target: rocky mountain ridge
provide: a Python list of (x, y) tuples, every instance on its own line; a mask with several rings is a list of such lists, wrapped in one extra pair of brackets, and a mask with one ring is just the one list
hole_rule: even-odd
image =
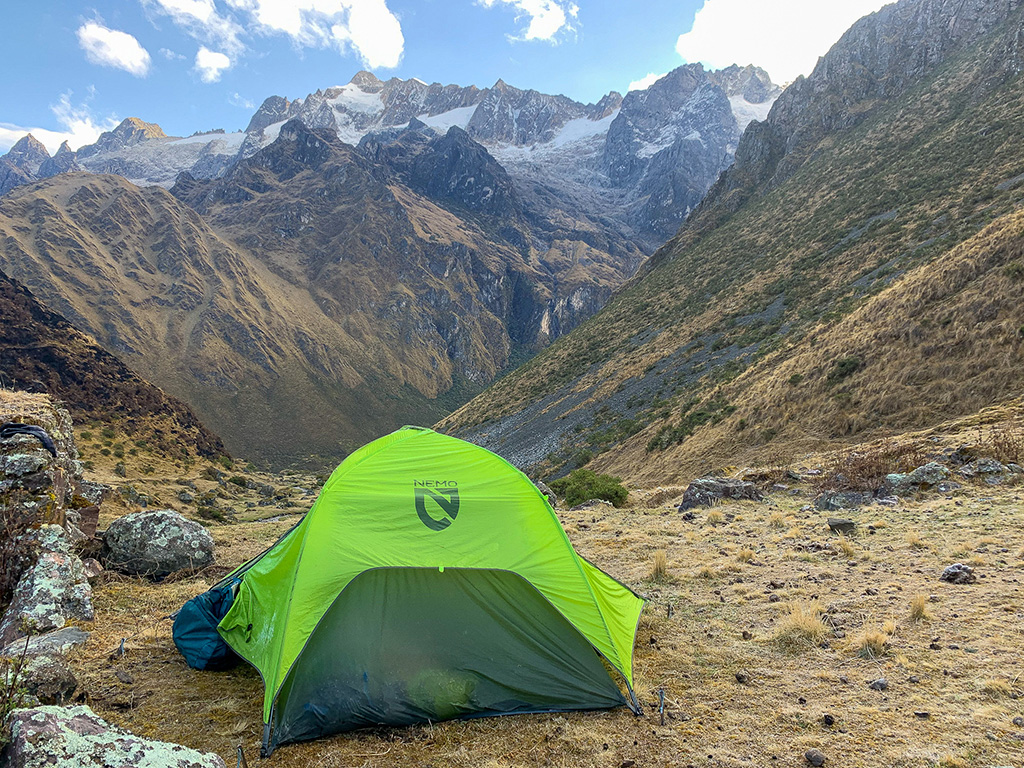
[[(751, 66), (706, 73), (699, 63), (679, 68), (644, 91), (634, 91), (624, 98), (614, 90), (594, 104), (582, 104), (566, 97), (518, 89), (499, 79), (492, 87), (427, 84), (417, 79), (381, 81), (369, 72), (358, 72), (347, 85), (320, 90), (293, 101), (277, 95), (267, 98), (251, 118), (245, 132), (197, 134), (188, 138), (167, 137), (159, 126), (132, 117), (74, 154), (64, 147), (51, 159), (36, 140), (30, 161), (22, 156), (26, 139), (0, 160), (0, 194), (22, 183), (73, 170), (119, 174), (140, 185), (172, 186), (180, 172), (199, 179), (223, 176), (232, 165), (271, 143), (287, 120), (299, 119), (310, 128), (335, 130), (342, 141), (354, 145), (376, 133), (402, 130), (414, 121), (439, 134), (457, 126), (495, 155), (524, 192), (540, 182), (553, 198), (571, 202), (571, 216), (590, 211), (612, 222), (617, 234), (641, 239), (649, 252), (674, 231), (730, 161), (740, 134), (750, 119), (763, 117), (780, 91), (761, 69)], [(537, 160), (550, 167), (538, 180)]]

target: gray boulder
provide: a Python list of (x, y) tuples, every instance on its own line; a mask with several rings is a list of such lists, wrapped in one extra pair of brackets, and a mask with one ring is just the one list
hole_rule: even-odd
[(990, 485), (999, 485), (1011, 472), (1010, 468), (995, 459), (989, 458), (978, 458), (966, 464), (957, 470), (958, 475), (968, 479), (980, 479)]
[(22, 575), (15, 588), (11, 603), (0, 622), (0, 643), (6, 644), (25, 634), (23, 630), (26, 625), (36, 632), (44, 632), (65, 627), (70, 620), (92, 621), (94, 615), (91, 589), (80, 559), (69, 551), (69, 544), (62, 528), (55, 525), (46, 525), (31, 534), (41, 552), (35, 563)]
[(226, 768), (222, 759), (214, 754), (200, 752), (180, 745), (146, 739), (106, 723), (87, 706), (65, 708), (56, 706), (40, 706), (35, 708), (15, 710), (11, 716), (11, 741), (4, 750), (0, 763), (11, 768), (50, 768), (54, 766), (94, 766), (102, 768)]
[(715, 477), (705, 477), (694, 480), (687, 488), (677, 509), (680, 513), (698, 507), (711, 507), (720, 503), (724, 500), (749, 500), (760, 501), (765, 498), (754, 483), (736, 479)]
[(974, 583), (977, 579), (974, 573), (974, 569), (961, 563), (956, 563), (946, 567), (940, 577), (940, 580), (955, 584), (969, 584)]
[(23, 652), (28, 656), (55, 654), (63, 655), (75, 648), (85, 644), (91, 634), (77, 627), (66, 627), (37, 636), (33, 636), (27, 640), (27, 647), (25, 638), (17, 639), (7, 645), (0, 651), (0, 655), (13, 658), (20, 657)]
[(827, 522), (829, 529), (836, 534), (853, 535), (856, 531), (857, 527), (857, 523), (852, 520), (844, 518), (833, 518), (829, 517)]
[(906, 495), (921, 490), (929, 489), (937, 486), (950, 478), (950, 471), (944, 466), (936, 462), (930, 462), (916, 468), (912, 472), (903, 474), (895, 473), (887, 475), (886, 483), (893, 492), (899, 495)]
[(948, 468), (936, 462), (930, 462), (915, 469), (909, 474), (908, 479), (910, 483), (920, 486), (933, 486), (941, 481), (950, 478), (950, 473)]
[(104, 535), (104, 557), (107, 567), (130, 575), (144, 575), (159, 578), (182, 570), (204, 568), (214, 563), (214, 541), (205, 528), (174, 511), (165, 509), (132, 513), (113, 521)]
[(851, 491), (823, 491), (814, 500), (814, 508), (823, 511), (836, 511), (846, 509), (855, 509), (873, 500), (872, 495)]

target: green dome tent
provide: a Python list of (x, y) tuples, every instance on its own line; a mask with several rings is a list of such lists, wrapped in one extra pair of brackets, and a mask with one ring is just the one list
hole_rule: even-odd
[[(304, 519), (263, 554), (231, 573), (221, 585), (231, 585), (235, 597), (216, 629), (233, 651), (258, 669), (264, 681), (264, 755), (280, 745), (360, 727), (514, 713), (606, 708), (627, 703), (601, 658), (624, 678), (633, 711), (638, 707), (632, 692), (632, 650), (643, 600), (576, 553), (546, 499), (525, 475), (497, 455), (470, 443), (422, 428), (406, 427), (356, 450), (334, 471)], [(175, 623), (175, 641), (184, 654), (188, 627), (182, 611)]]

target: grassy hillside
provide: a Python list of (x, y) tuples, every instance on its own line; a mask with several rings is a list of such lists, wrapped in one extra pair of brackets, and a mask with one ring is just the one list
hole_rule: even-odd
[(212, 459), (227, 455), (221, 439), (204, 426), (189, 407), (142, 378), (59, 315), (42, 306), (24, 287), (0, 272), (0, 386), (8, 396), (7, 388), (21, 388), (50, 393), (64, 404), (78, 423), (97, 424), (113, 434), (115, 425), (129, 443), (127, 459), (123, 444), (106, 441), (111, 448), (105, 454), (112, 462), (134, 463), (141, 447), (182, 464), (199, 456)]
[[(1024, 322), (1017, 269), (1020, 217), (1012, 215), (1024, 194), (1024, 160), (1019, 151), (1024, 134), (1024, 84), (1018, 75), (1005, 75), (989, 64), (1005, 55), (1007, 27), (1002, 27), (947, 61), (893, 103), (861, 105), (872, 113), (856, 127), (830, 132), (804, 151), (805, 162), (784, 182), (750, 197), (731, 215), (725, 202), (702, 215), (653, 257), (657, 265), (618, 294), (602, 312), (441, 423), (441, 427), (515, 455), (520, 462), (564, 470), (616, 445), (597, 464), (633, 477), (685, 476), (739, 455), (754, 460), (959, 415), (1020, 391), (1018, 330)], [(532, 432), (532, 445), (524, 447), (515, 435)]]

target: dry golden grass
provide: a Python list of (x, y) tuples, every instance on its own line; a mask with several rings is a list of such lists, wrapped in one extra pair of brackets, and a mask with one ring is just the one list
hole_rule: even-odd
[(908, 546), (915, 549), (925, 549), (929, 548), (929, 544), (921, 536), (917, 531), (912, 530), (907, 532), (905, 539)]
[[(779, 513), (801, 531), (798, 538), (772, 541), (771, 515), (748, 511), (745, 523), (702, 527), (644, 508), (600, 508), (597, 523), (568, 533), (580, 553), (652, 600), (642, 616), (635, 647), (635, 687), (647, 714), (639, 719), (625, 710), (520, 716), (361, 731), (278, 749), (267, 768), (427, 765), (467, 768), (614, 768), (631, 759), (639, 766), (718, 766), (803, 765), (803, 752), (812, 745), (823, 750), (832, 764), (856, 768), (935, 768), (946, 756), (950, 766), (1019, 765), (1023, 752), (1012, 723), (1022, 692), (1013, 680), (1024, 665), (1020, 573), (1024, 534), (1024, 510), (1010, 489), (985, 489), (986, 502), (969, 495), (902, 504), (885, 512), (889, 524), (855, 543), (871, 560), (847, 558), (840, 548), (793, 552), (793, 545), (809, 540), (832, 543), (817, 511), (801, 511), (808, 497), (776, 496)], [(106, 574), (95, 584), (96, 617), (91, 642), (73, 661), (89, 703), (103, 718), (141, 734), (219, 753), (233, 767), (235, 745), (243, 744), (250, 766), (256, 766), (261, 729), (262, 686), (257, 673), (246, 666), (219, 673), (190, 671), (172, 646), (169, 623), (158, 619), (207, 587), (225, 570), (262, 550), (296, 520), (295, 514), (273, 521), (211, 526), (220, 559), (213, 570), (160, 584)], [(960, 543), (994, 535), (1010, 552), (992, 558), (979, 582), (966, 588), (937, 582), (938, 557), (904, 543), (912, 529), (944, 553)], [(927, 603), (928, 623), (892, 619), (933, 592), (942, 599)], [(665, 552), (665, 563), (687, 564), (666, 581), (651, 580), (656, 552)], [(173, 497), (174, 479), (147, 480), (150, 493)], [(885, 702), (863, 682), (881, 676), (891, 681)], [(819, 727), (820, 712), (841, 713), (841, 731)], [(654, 706), (659, 688), (666, 689), (666, 726), (661, 726)], [(129, 655), (115, 663), (107, 659), (122, 637), (128, 637)], [(740, 563), (739, 553), (757, 551), (758, 568)], [(726, 518), (746, 508), (728, 503), (717, 510)], [(862, 638), (870, 653), (859, 655), (854, 643), (870, 630), (877, 636)], [(912, 709), (930, 709), (929, 721), (906, 716)], [(750, 674), (750, 684), (737, 683), (737, 669)], [(934, 635), (941, 636), (941, 651), (927, 648)], [(131, 684), (119, 681), (116, 669), (130, 674)]]
[(858, 550), (851, 540), (844, 535), (840, 535), (837, 541), (837, 545), (841, 553), (848, 559), (854, 559), (858, 554)]
[(724, 515), (721, 511), (713, 510), (708, 512), (705, 518), (706, 524), (713, 526), (721, 525), (725, 521)]
[(874, 659), (882, 656), (888, 652), (890, 635), (884, 631), (872, 630), (864, 630), (851, 641), (851, 647), (858, 657), (869, 659)]
[(657, 582), (662, 582), (668, 580), (668, 564), (666, 550), (656, 550), (653, 555), (651, 570), (649, 576), (649, 580)]
[(755, 554), (754, 550), (745, 548), (740, 550), (736, 554), (736, 558), (739, 562), (743, 563), (747, 563), (751, 562), (755, 558)]
[(1009, 698), (1013, 693), (1013, 688), (1009, 682), (1003, 679), (990, 679), (983, 682), (980, 687), (981, 691), (988, 697), (995, 699)]
[(819, 644), (828, 636), (829, 630), (823, 621), (822, 612), (822, 606), (816, 602), (796, 602), (791, 605), (788, 613), (783, 616), (778, 623), (773, 639), (776, 644), (789, 651), (800, 651)]
[(927, 608), (927, 596), (922, 594), (917, 594), (911, 600), (909, 617), (912, 621), (917, 622), (928, 620), (931, 618), (930, 614)]
[(768, 523), (771, 528), (780, 529), (785, 528), (787, 524), (786, 518), (779, 512), (773, 512), (770, 517)]

